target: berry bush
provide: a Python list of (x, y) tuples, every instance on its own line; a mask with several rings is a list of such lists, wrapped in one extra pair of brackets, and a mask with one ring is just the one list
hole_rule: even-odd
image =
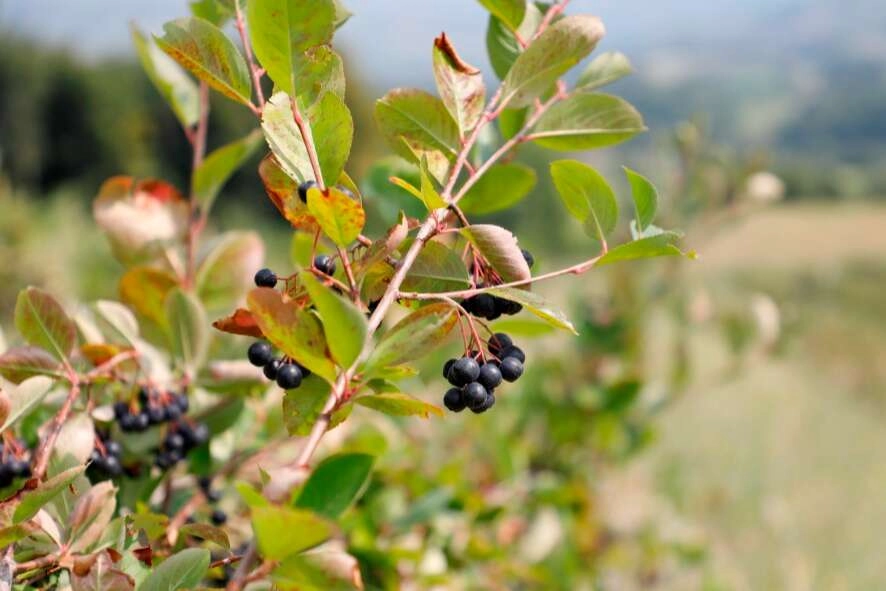
[[(355, 126), (346, 103), (342, 58), (333, 49), (333, 33), (352, 16), (337, 0), (202, 0), (191, 4), (193, 15), (166, 24), (158, 38), (132, 31), (145, 72), (169, 104), (193, 150), (191, 186), (184, 192), (161, 180), (111, 177), (93, 202), (95, 219), (124, 270), (118, 286), (121, 300), (65, 305), (41, 289), (29, 287), (19, 294), (13, 318), (21, 341), (0, 355), (0, 588), (229, 589), (349, 589), (375, 579), (373, 555), (358, 550), (343, 528), (370, 483), (378, 454), (345, 448), (319, 462), (314, 458), (325, 435), (349, 419), (354, 410), (452, 421), (484, 420), (447, 414), (427, 397), (400, 391), (404, 382), (415, 383), (416, 365), (453, 341), (461, 351), (442, 368), (450, 387), (433, 398), (449, 411), (483, 414), (509, 394), (529, 363), (519, 343), (490, 324), (503, 316), (532, 315), (540, 322), (575, 334), (575, 326), (540, 294), (545, 279), (578, 275), (606, 265), (659, 256), (681, 256), (679, 234), (653, 225), (658, 201), (654, 185), (626, 168), (634, 209), (628, 232), (620, 232), (617, 197), (604, 177), (579, 159), (555, 160), (549, 168), (563, 205), (588, 234), (588, 253), (563, 269), (541, 269), (509, 229), (470, 218), (504, 210), (523, 199), (536, 182), (535, 171), (512, 159), (523, 144), (531, 143), (554, 152), (580, 152), (620, 143), (645, 130), (640, 114), (624, 100), (597, 90), (629, 73), (630, 67), (620, 53), (602, 54), (585, 64), (570, 86), (563, 78), (590, 55), (605, 31), (597, 17), (566, 14), (567, 0), (540, 5), (519, 0), (481, 0), (490, 13), (487, 45), (495, 75), (502, 81), (487, 92), (482, 73), (461, 58), (445, 33), (432, 42), (432, 63), (438, 94), (395, 88), (375, 103), (378, 131), (411, 174), (390, 176), (391, 187), (416, 200), (425, 212), (420, 219), (402, 213), (382, 236), (367, 237), (364, 205), (379, 197), (362, 191), (346, 171)], [(264, 247), (259, 236), (249, 232), (212, 233), (209, 218), (214, 201), (232, 174), (263, 149), (258, 172), (269, 198), (293, 229), (292, 268), (263, 269)], [(256, 116), (257, 130), (209, 151), (210, 91), (239, 104)], [(446, 388), (436, 371), (424, 378), (435, 393)], [(232, 22), (239, 44), (224, 33)], [(374, 586), (397, 588), (397, 581), (376, 582)]]

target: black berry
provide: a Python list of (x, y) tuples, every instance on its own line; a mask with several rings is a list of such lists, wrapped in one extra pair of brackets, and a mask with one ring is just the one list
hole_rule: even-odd
[(5, 488), (11, 484), (14, 478), (12, 472), (11, 466), (7, 463), (0, 463), (0, 489)]
[(475, 407), (471, 407), (472, 413), (479, 414), (484, 412), (490, 409), (495, 403), (495, 397), (493, 393), (488, 393), (487, 397), (482, 403)]
[(106, 473), (111, 476), (119, 476), (122, 472), (122, 467), (117, 457), (113, 455), (107, 455), (99, 465), (100, 468)]
[(180, 409), (183, 414), (189, 410), (189, 400), (186, 394), (182, 393), (174, 395), (174, 400)]
[(328, 255), (321, 254), (316, 256), (313, 261), (314, 268), (327, 275), (334, 275), (336, 268), (336, 264), (334, 259)]
[(524, 352), (518, 347), (514, 346), (511, 346), (504, 349), (501, 353), (500, 358), (514, 358), (518, 359), (521, 363), (525, 363), (526, 357)]
[(496, 333), (488, 340), (488, 349), (490, 353), (497, 357), (505, 349), (512, 346), (514, 344), (511, 338), (505, 333)]
[(502, 314), (509, 315), (514, 315), (522, 311), (523, 307), (522, 305), (516, 302), (511, 301), (499, 298), (498, 306)]
[(167, 450), (182, 450), (185, 446), (185, 439), (181, 434), (177, 433), (169, 433), (166, 437), (164, 441), (164, 448)]
[(450, 369), (448, 378), (451, 384), (455, 386), (464, 386), (474, 381), (478, 378), (480, 371), (480, 367), (476, 360), (470, 357), (463, 357), (455, 362)]
[(115, 417), (118, 421), (125, 415), (129, 414), (129, 406), (127, 402), (119, 401), (113, 404), (113, 408)]
[(456, 361), (457, 360), (453, 358), (448, 360), (447, 360), (443, 368), (443, 377), (448, 380), (449, 371)]
[(502, 382), (502, 374), (498, 366), (493, 363), (487, 363), (480, 367), (479, 377), (477, 381), (485, 388), (490, 391), (497, 387)]
[(277, 372), (276, 381), (279, 387), (285, 390), (293, 389), (299, 387), (303, 377), (301, 371), (297, 365), (293, 363), (286, 363), (281, 365)]
[(492, 295), (485, 293), (477, 294), (473, 299), (473, 314), (476, 316), (491, 319), (496, 313), (495, 299)]
[(131, 432), (136, 430), (136, 415), (130, 414), (125, 414), (120, 418), (118, 422), (120, 427), (122, 431), (127, 432)]
[(277, 283), (278, 279), (277, 275), (271, 270), (267, 268), (263, 268), (255, 274), (254, 279), (256, 286), (261, 287), (275, 287)]
[(282, 364), (282, 360), (274, 358), (270, 361), (264, 366), (263, 371), (264, 375), (270, 380), (276, 380), (277, 375), (279, 369)]
[(211, 488), (212, 478), (209, 476), (200, 476), (197, 480), (199, 486), (204, 492), (209, 490)]
[(181, 408), (175, 403), (169, 403), (164, 409), (164, 413), (166, 421), (174, 421), (179, 418), (182, 414)]
[(456, 412), (462, 411), (466, 406), (465, 402), (464, 402), (461, 389), (457, 388), (451, 388), (445, 393), (443, 400), (444, 406), (451, 411)]
[(149, 406), (146, 411), (148, 415), (149, 419), (149, 423), (153, 425), (160, 424), (166, 420), (166, 412), (164, 408), (159, 406)]
[(115, 456), (119, 457), (122, 453), (122, 447), (120, 443), (116, 441), (110, 440), (103, 443), (107, 454), (111, 456)]
[(150, 425), (150, 420), (148, 414), (145, 412), (141, 412), (134, 416), (133, 423), (133, 430), (139, 432), (147, 430)]
[(30, 463), (25, 460), (19, 459), (13, 459), (9, 464), (13, 477), (18, 478), (30, 478), (32, 474)]
[(225, 512), (219, 509), (216, 509), (212, 511), (210, 518), (213, 524), (217, 526), (223, 525), (227, 520), (227, 516)]
[(317, 183), (313, 180), (308, 180), (301, 184), (298, 188), (298, 195), (301, 200), (305, 203), (307, 203), (307, 194), (310, 189), (317, 186)]
[(528, 266), (528, 267), (533, 268), (535, 261), (533, 255), (529, 251), (525, 249), (521, 249), (522, 255)]
[(221, 493), (217, 490), (208, 489), (205, 492), (207, 499), (210, 503), (215, 503), (219, 501), (221, 497)]
[(263, 367), (273, 359), (273, 350), (270, 344), (264, 341), (255, 341), (249, 348), (247, 354), (251, 364), (257, 367)]
[(488, 394), (487, 390), (478, 382), (472, 382), (463, 387), (462, 392), (462, 396), (465, 403), (469, 408), (474, 408), (484, 403)]
[(500, 371), (503, 379), (509, 382), (513, 382), (520, 378), (524, 369), (523, 364), (516, 357), (507, 357), (502, 360), (500, 367)]

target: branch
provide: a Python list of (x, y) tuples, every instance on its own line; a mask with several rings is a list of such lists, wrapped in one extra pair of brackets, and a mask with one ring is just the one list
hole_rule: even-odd
[(258, 103), (259, 110), (264, 109), (265, 101), (261, 84), (261, 79), (262, 71), (257, 65), (254, 60), (251, 45), (245, 27), (245, 22), (240, 4), (240, 0), (235, 0), (235, 24), (244, 48), (247, 63), (251, 73)]
[(80, 393), (80, 387), (79, 378), (70, 366), (68, 368), (68, 379), (71, 384), (69, 392), (66, 398), (50, 426), (48, 433), (37, 452), (35, 458), (32, 478), (38, 481), (44, 477), (47, 469), (50, 455), (62, 427), (69, 417), (74, 402), (78, 397)]

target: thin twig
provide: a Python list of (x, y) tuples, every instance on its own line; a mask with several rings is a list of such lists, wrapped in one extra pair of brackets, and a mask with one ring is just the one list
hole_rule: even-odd
[(250, 42), (246, 31), (244, 18), (240, 4), (240, 0), (235, 0), (235, 24), (239, 34), (245, 53), (247, 63), (251, 73), (258, 103), (259, 109), (263, 109), (265, 105), (265, 100), (261, 84), (261, 78), (263, 70), (258, 67), (254, 59)]
[(68, 379), (70, 383), (70, 389), (66, 398), (52, 422), (48, 432), (36, 454), (34, 464), (32, 478), (38, 481), (43, 479), (47, 470), (50, 455), (63, 425), (67, 421), (74, 403), (80, 393), (80, 387), (79, 378), (70, 366), (68, 366)]

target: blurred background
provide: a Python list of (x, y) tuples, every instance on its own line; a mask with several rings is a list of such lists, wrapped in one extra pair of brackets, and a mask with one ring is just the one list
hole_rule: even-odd
[[(599, 14), (609, 31), (600, 49), (623, 51), (637, 72), (611, 89), (639, 107), (651, 131), (635, 141), (589, 157), (626, 197), (620, 164), (639, 170), (659, 186), (668, 227), (682, 228), (700, 260), (625, 265), (540, 289), (569, 310), (582, 335), (574, 341), (527, 322), (501, 323), (530, 349), (529, 379), (482, 421), (459, 415), (433, 427), (402, 422), (394, 433), (369, 421), (348, 436), (366, 446), (380, 430), (386, 434), (384, 467), (364, 502), (369, 517), (397, 549), (418, 588), (710, 589), (876, 589), (886, 587), (886, 500), (886, 99), (886, 5), (876, 0), (685, 0), (681, 2), (574, 0), (570, 11)], [(93, 224), (89, 207), (101, 181), (111, 175), (159, 176), (186, 187), (190, 150), (175, 119), (139, 68), (130, 41), (130, 20), (150, 33), (188, 10), (185, 0), (0, 0), (0, 324), (9, 327), (16, 291), (26, 284), (42, 285), (75, 301), (115, 296), (120, 269)], [(387, 185), (386, 151), (371, 118), (373, 101), (394, 85), (433, 88), (430, 42), (445, 30), (464, 58), (492, 75), (485, 53), (486, 14), (475, 0), (350, 0), (353, 16), (336, 38), (348, 71), (348, 97), (358, 129), (349, 172), (362, 183), (376, 231), (408, 202)], [(530, 198), (495, 220), (512, 228), (546, 271), (587, 256), (592, 246), (556, 200), (546, 171), (548, 155), (527, 145), (519, 158), (538, 169), (540, 182)], [(214, 228), (259, 228), (274, 266), (287, 267), (291, 233), (265, 196), (253, 166), (246, 166), (221, 195)], [(210, 147), (243, 135), (255, 125), (250, 113), (213, 95)], [(436, 401), (442, 382), (431, 378), (417, 394)], [(367, 554), (365, 560), (378, 559), (378, 580), (384, 581), (387, 559)]]

